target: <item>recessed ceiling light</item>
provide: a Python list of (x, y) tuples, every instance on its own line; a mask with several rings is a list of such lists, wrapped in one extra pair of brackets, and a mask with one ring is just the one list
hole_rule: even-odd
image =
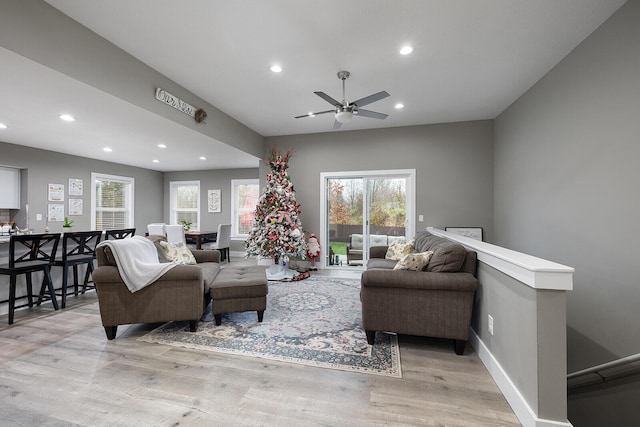
[(405, 46), (401, 48), (400, 53), (402, 55), (407, 55), (413, 52), (413, 47), (409, 46)]
[(159, 160), (157, 159), (153, 159), (152, 162), (155, 163), (159, 163)]
[(62, 114), (58, 117), (61, 119), (68, 122), (72, 122), (76, 120), (74, 117), (68, 114)]
[(270, 70), (275, 73), (280, 73), (282, 70), (281, 66), (277, 64), (275, 64), (270, 67)]
[(401, 103), (397, 103), (395, 106), (396, 109), (400, 109), (404, 108), (404, 104)]
[(0, 129), (6, 129), (8, 126), (6, 124), (2, 123), (0, 123)]
[(103, 151), (106, 152), (111, 152), (114, 150), (110, 149), (112, 148), (107, 147), (103, 148)]
[(168, 147), (166, 145), (161, 143), (161, 144), (156, 145), (158, 146), (158, 147), (163, 149)]
[(206, 160), (206, 157), (204, 156), (200, 156), (199, 159), (202, 160)]

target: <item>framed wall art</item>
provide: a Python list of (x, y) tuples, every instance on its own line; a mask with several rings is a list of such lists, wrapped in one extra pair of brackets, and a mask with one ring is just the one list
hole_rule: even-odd
[(83, 199), (77, 198), (79, 199), (72, 199), (70, 198), (68, 202), (69, 204), (68, 208), (68, 212), (69, 216), (79, 216), (83, 214)]
[(82, 196), (83, 194), (83, 179), (69, 178), (69, 186), (68, 191), (70, 196)]
[(64, 201), (64, 184), (59, 184), (49, 183), (48, 186), (48, 201), (53, 202), (59, 202)]
[(208, 213), (221, 213), (221, 189), (214, 189), (212, 190), (208, 190)]
[(58, 203), (48, 203), (47, 222), (60, 222), (64, 220), (64, 204)]
[(461, 236), (481, 241), (483, 241), (483, 227), (445, 227), (445, 231), (455, 233)]

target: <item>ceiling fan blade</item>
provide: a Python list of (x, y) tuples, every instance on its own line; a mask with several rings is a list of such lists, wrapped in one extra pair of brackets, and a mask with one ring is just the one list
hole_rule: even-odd
[(332, 105), (336, 107), (338, 107), (342, 105), (341, 103), (323, 92), (316, 91), (314, 93), (323, 99), (328, 102)]
[(341, 128), (342, 124), (342, 123), (336, 120), (334, 122), (333, 130), (336, 130)]
[(389, 115), (381, 113), (363, 109), (358, 109), (357, 115), (360, 116), (379, 119), (385, 119)]
[(335, 113), (335, 110), (331, 109), (333, 110), (328, 110), (320, 112), (315, 112), (310, 114), (306, 114), (294, 117), (297, 118), (295, 119), (307, 117), (311, 117), (322, 114), (331, 113)]
[(350, 105), (356, 104), (359, 107), (367, 105), (390, 96), (386, 91), (382, 91), (377, 93), (376, 93), (360, 99), (352, 102)]

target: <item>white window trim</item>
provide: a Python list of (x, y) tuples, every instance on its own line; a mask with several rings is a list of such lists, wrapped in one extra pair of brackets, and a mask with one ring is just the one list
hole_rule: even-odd
[[(242, 239), (246, 240), (249, 235), (247, 234), (237, 234), (236, 231), (238, 228), (237, 222), (238, 218), (235, 211), (237, 204), (237, 194), (236, 187), (240, 185), (252, 185), (250, 184), (258, 185), (258, 190), (260, 187), (260, 180), (257, 178), (253, 179), (231, 179), (231, 200), (230, 215), (232, 227), (232, 233), (231, 237), (237, 239)], [(258, 192), (258, 197), (260, 197), (260, 189)]]
[(200, 182), (199, 180), (193, 180), (191, 181), (170, 181), (170, 212), (171, 224), (177, 224), (177, 217), (176, 200), (177, 202), (176, 191), (177, 187), (182, 186), (187, 186), (196, 185), (198, 188), (197, 193), (197, 197), (198, 209), (180, 209), (186, 211), (195, 211), (197, 219), (197, 227), (194, 227), (193, 230), (201, 230), (201, 199), (200, 195), (201, 191)]
[(134, 216), (135, 200), (135, 178), (92, 172), (91, 175), (91, 230), (96, 230), (96, 200), (97, 196), (96, 191), (96, 181), (101, 179), (105, 180), (122, 182), (130, 185), (130, 191), (127, 192), (126, 202), (126, 206), (131, 208), (128, 211), (126, 228), (133, 228), (135, 215)]

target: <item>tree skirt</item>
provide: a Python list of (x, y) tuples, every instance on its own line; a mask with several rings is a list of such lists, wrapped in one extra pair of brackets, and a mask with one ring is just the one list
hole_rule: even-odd
[(262, 358), (325, 368), (401, 378), (400, 358), (397, 337), (391, 334), (377, 333), (374, 347), (368, 345), (361, 321), (361, 306), (359, 298), (360, 280), (322, 277), (313, 277), (300, 282), (269, 282), (269, 293), (267, 297), (267, 309), (262, 323), (257, 322), (256, 312), (231, 313), (223, 315), (222, 325), (216, 327), (215, 322), (200, 322), (197, 333), (190, 333), (188, 322), (170, 322), (139, 338), (140, 341), (224, 353)]

